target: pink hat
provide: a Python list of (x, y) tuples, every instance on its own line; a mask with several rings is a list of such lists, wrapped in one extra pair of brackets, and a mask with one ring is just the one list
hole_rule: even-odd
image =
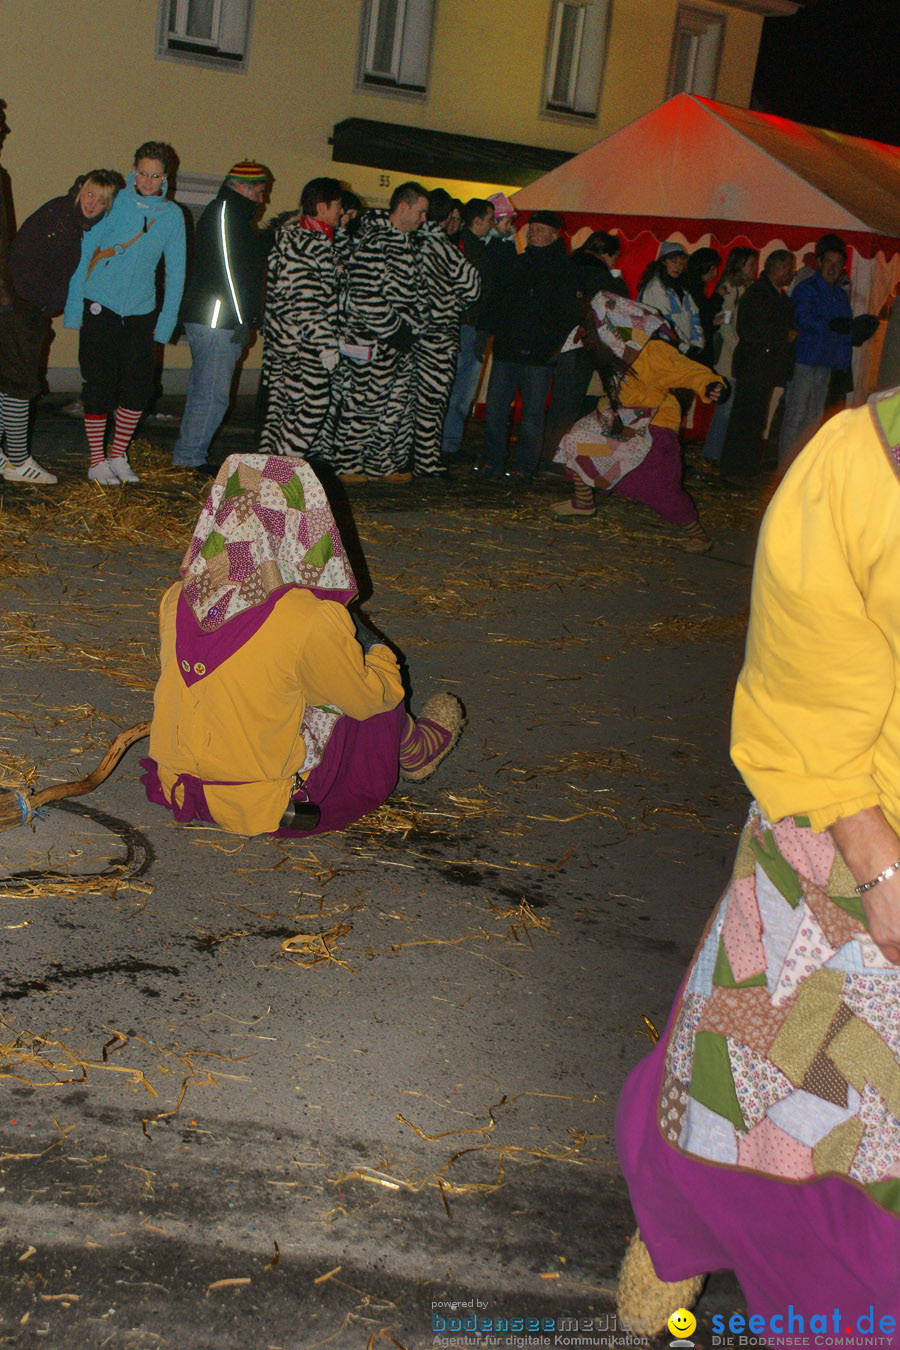
[(499, 192), (488, 196), (487, 200), (494, 206), (494, 212), (495, 218), (504, 218), (515, 217), (517, 214), (516, 210), (506, 195)]

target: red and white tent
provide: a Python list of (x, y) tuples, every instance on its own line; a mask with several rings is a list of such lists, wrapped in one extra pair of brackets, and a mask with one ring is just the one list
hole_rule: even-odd
[[(853, 312), (878, 312), (900, 282), (900, 147), (848, 136), (682, 93), (515, 193), (514, 203), (523, 213), (548, 208), (564, 214), (567, 230), (576, 247), (591, 229), (613, 229), (624, 241), (620, 264), (632, 288), (664, 239), (677, 239), (689, 248), (710, 245), (725, 258), (734, 245), (751, 245), (764, 257), (774, 248), (790, 248), (800, 259), (823, 233), (834, 230), (849, 246)], [(878, 338), (858, 352), (857, 391), (864, 396), (878, 367)]]

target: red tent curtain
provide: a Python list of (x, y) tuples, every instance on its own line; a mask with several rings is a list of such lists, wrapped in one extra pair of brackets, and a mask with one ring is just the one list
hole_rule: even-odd
[[(686, 239), (689, 249), (699, 246), (699, 240), (710, 235), (709, 244), (726, 260), (732, 248), (747, 245), (761, 252), (776, 241), (795, 252), (806, 249), (826, 231), (821, 226), (795, 226), (710, 219), (706, 220), (669, 217), (610, 216), (597, 213), (562, 212), (569, 241), (583, 230), (605, 230), (618, 234), (623, 241), (618, 263), (633, 295), (646, 265), (657, 257), (660, 242), (678, 233)], [(868, 259), (880, 251), (889, 259), (900, 251), (900, 238), (841, 230), (839, 234), (850, 249), (850, 262), (853, 249)], [(531, 213), (523, 210), (519, 218), (519, 227), (525, 224)]]

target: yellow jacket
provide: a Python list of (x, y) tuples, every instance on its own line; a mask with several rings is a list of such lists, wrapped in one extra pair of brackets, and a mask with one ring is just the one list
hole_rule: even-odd
[[(669, 391), (674, 388), (685, 388), (693, 390), (703, 402), (709, 402), (706, 389), (719, 378), (714, 371), (688, 358), (669, 343), (661, 340), (651, 340), (642, 349), (622, 381), (618, 395), (622, 407), (644, 407), (658, 409), (650, 424), (677, 431), (683, 416), (678, 400)], [(607, 400), (601, 399), (598, 406), (605, 407)]]
[(785, 477), (764, 518), (756, 558), (746, 655), (735, 697), (732, 728), (732, 758), (769, 820), (805, 814), (816, 832), (865, 807), (879, 804), (895, 830), (900, 830), (900, 486), (897, 469), (880, 434), (872, 405), (833, 417), (802, 452)]
[(182, 678), (175, 652), (176, 607), (182, 584), (178, 582), (165, 593), (160, 606), (161, 672), (155, 693), (149, 753), (156, 760), (162, 786), (169, 799), (178, 776), (186, 773), (219, 786), (205, 786), (205, 797), (215, 821), (233, 833), (252, 835), (276, 829), (289, 799), (293, 774), (304, 763), (306, 748), (299, 730), (307, 703), (330, 706), (359, 721), (396, 707), (404, 696), (396, 658), (386, 646), (374, 646), (366, 657), (356, 639), (353, 622), (344, 606), (297, 588), (286, 591), (258, 631), (211, 673), (189, 687)]

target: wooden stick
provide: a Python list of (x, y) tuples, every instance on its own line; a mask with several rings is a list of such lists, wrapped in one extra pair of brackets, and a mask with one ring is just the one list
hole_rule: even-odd
[(35, 809), (50, 802), (91, 792), (107, 778), (127, 750), (134, 742), (147, 736), (151, 726), (150, 720), (145, 720), (121, 732), (114, 740), (96, 769), (80, 780), (55, 785), (30, 796), (10, 791), (0, 792), (0, 832), (21, 825)]

